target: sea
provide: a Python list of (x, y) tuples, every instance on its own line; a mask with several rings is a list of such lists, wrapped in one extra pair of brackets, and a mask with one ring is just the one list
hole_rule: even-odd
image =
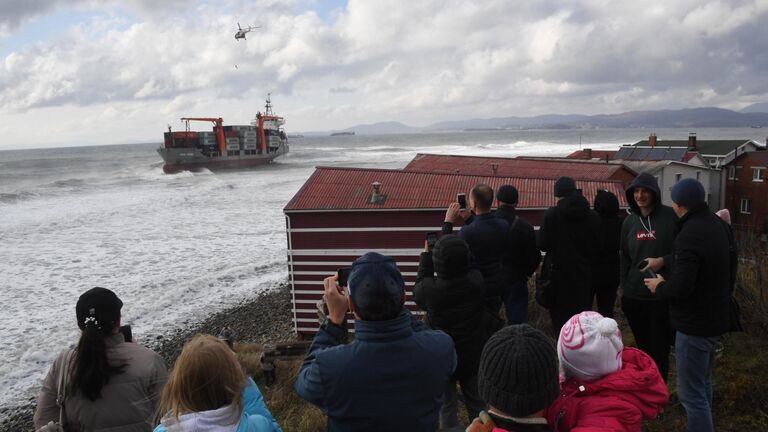
[[(161, 335), (167, 335), (287, 281), (285, 218), (282, 209), (318, 166), (402, 168), (418, 153), (453, 154), (481, 156), (562, 156), (582, 148), (604, 150), (646, 139), (651, 131), (661, 139), (687, 139), (690, 129), (602, 129), (598, 130), (555, 130), (487, 131), (385, 135), (321, 136), (290, 139), (290, 153), (263, 167), (244, 171), (162, 173), (162, 162), (155, 149), (159, 144), (137, 144), (0, 151), (0, 363), (0, 413), (34, 398), (46, 371), (57, 354), (77, 341), (79, 331), (75, 319), (75, 304), (79, 295), (93, 286), (108, 287), (123, 300), (122, 322), (131, 324), (139, 343), (150, 343)], [(766, 132), (760, 129), (712, 129), (698, 130), (698, 139), (754, 139), (764, 144)]]

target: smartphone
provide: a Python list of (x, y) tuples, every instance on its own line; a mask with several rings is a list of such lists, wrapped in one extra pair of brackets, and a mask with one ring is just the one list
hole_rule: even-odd
[(119, 330), (123, 335), (126, 342), (133, 342), (132, 330), (131, 325), (122, 325), (124, 326), (120, 326)]
[(342, 268), (337, 269), (337, 275), (338, 279), (337, 282), (340, 287), (346, 287), (348, 283), (348, 278), (351, 271), (351, 267), (346, 267)]
[(457, 201), (459, 204), (460, 209), (464, 210), (465, 209), (467, 208), (466, 197), (467, 196), (463, 193), (459, 193), (458, 195), (457, 193)]
[(435, 232), (428, 232), (426, 235), (426, 239), (429, 251), (433, 250), (434, 247), (437, 240), (437, 233)]
[[(644, 278), (656, 278), (657, 276), (656, 272), (653, 269), (649, 268), (646, 270), (642, 271)], [(642, 260), (638, 265), (638, 270), (640, 270), (644, 268), (648, 264), (647, 260)]]

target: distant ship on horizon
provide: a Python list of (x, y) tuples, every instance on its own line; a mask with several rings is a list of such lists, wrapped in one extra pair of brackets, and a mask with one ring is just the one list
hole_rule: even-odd
[(351, 136), (355, 135), (355, 132), (353, 131), (349, 131), (345, 132), (335, 132), (330, 134), (330, 136)]

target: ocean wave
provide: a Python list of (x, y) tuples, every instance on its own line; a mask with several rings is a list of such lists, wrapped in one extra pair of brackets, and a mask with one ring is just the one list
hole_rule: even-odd
[(32, 192), (23, 191), (16, 193), (0, 193), (0, 203), (7, 204), (14, 204), (20, 201), (24, 201), (36, 198), (40, 195)]

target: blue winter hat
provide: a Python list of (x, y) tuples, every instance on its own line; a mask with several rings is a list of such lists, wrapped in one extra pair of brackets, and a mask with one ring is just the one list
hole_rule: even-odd
[(554, 193), (555, 197), (567, 197), (573, 194), (576, 190), (576, 184), (573, 178), (565, 176), (561, 176), (563, 177), (558, 178), (554, 185)]
[(671, 194), (672, 201), (679, 205), (690, 209), (705, 202), (705, 196), (706, 194), (703, 185), (698, 181), (692, 178), (685, 178), (676, 183), (672, 189)]
[(385, 310), (394, 305), (402, 305), (404, 301), (404, 281), (394, 259), (375, 252), (368, 252), (354, 261), (348, 280), (349, 295), (355, 307), (359, 312), (376, 314)]

